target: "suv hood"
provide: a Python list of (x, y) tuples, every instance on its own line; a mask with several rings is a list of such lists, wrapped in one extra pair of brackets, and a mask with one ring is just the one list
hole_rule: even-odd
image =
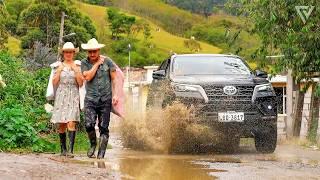
[(206, 84), (234, 84), (232, 85), (240, 84), (253, 85), (263, 83), (267, 83), (269, 82), (265, 79), (257, 78), (255, 76), (251, 75), (191, 75), (187, 76), (176, 76), (171, 78), (172, 81), (177, 83), (190, 84), (199, 84), (197, 85)]

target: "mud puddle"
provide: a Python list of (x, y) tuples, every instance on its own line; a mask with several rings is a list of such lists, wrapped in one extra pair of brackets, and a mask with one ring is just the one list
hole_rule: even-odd
[[(217, 169), (211, 168), (205, 164), (198, 163), (204, 161), (212, 162), (216, 160), (217, 161), (223, 161), (220, 159), (209, 158), (206, 156), (182, 155), (172, 155), (158, 154), (150, 152), (127, 150), (121, 150), (110, 150), (108, 151), (104, 160), (90, 159), (83, 157), (75, 157), (77, 158), (66, 163), (76, 163), (83, 164), (103, 170), (104, 169), (107, 171), (112, 171), (116, 172), (116, 179), (137, 179), (141, 180), (160, 179), (172, 179), (176, 180), (195, 179), (207, 180), (216, 179), (215, 173), (224, 173), (228, 171), (221, 169)], [(229, 159), (231, 163), (234, 160)], [(227, 159), (225, 162), (229, 161)]]

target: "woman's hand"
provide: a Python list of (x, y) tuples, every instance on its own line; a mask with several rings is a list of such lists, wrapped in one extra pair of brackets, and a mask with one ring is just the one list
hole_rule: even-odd
[(80, 66), (79, 66), (74, 63), (71, 65), (71, 70), (74, 71), (75, 75), (75, 78), (79, 87), (81, 87), (83, 84), (84, 79), (82, 74), (81, 71)]
[(75, 72), (80, 72), (80, 67), (78, 66), (74, 63), (71, 65), (71, 70)]
[(53, 86), (56, 87), (58, 86), (60, 79), (60, 75), (63, 69), (64, 69), (64, 65), (61, 63), (57, 69), (53, 78), (53, 82), (52, 80), (53, 84)]
[(64, 69), (64, 65), (61, 63), (58, 68), (57, 71), (58, 73), (62, 73), (60, 72)]

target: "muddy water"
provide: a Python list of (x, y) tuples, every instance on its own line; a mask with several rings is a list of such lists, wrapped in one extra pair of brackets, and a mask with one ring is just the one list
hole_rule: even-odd
[(131, 150), (118, 146), (113, 146), (114, 148), (107, 151), (106, 158), (103, 160), (89, 159), (84, 156), (80, 157), (76, 157), (76, 161), (70, 163), (79, 163), (88, 165), (106, 172), (115, 172), (115, 179), (161, 180), (184, 180), (231, 179), (286, 179), (290, 178), (295, 179), (320, 179), (320, 151), (315, 151), (303, 148), (296, 145), (279, 145), (275, 153), (271, 154), (258, 154), (252, 146), (241, 145), (240, 150), (234, 154), (218, 154), (196, 155), (172, 155), (151, 152), (149, 151), (139, 151)]
[[(88, 159), (84, 156), (76, 157), (76, 161), (87, 164), (102, 171), (109, 172), (116, 172), (115, 179), (162, 180), (175, 180), (239, 179), (320, 179), (320, 151), (315, 152), (296, 146), (292, 146), (280, 145), (274, 154), (260, 154), (255, 151), (253, 142), (241, 146), (239, 151), (234, 154), (225, 155), (212, 153), (210, 154), (200, 155), (193, 151), (194, 143), (205, 143), (209, 140), (213, 140), (221, 135), (213, 130), (198, 124), (196, 119), (190, 118), (192, 114), (192, 109), (188, 109), (178, 104), (163, 110), (149, 110), (145, 114), (129, 112), (127, 119), (122, 121), (118, 131), (110, 135), (111, 139), (112, 149), (107, 151), (105, 160)], [(188, 153), (188, 155), (181, 155)]]
[[(100, 167), (109, 167), (113, 166), (114, 170), (118, 171), (121, 175), (120, 174), (121, 179), (139, 179), (143, 180), (158, 179), (175, 179), (179, 180), (190, 179), (201, 179), (205, 180), (210, 179), (215, 179), (214, 175), (209, 173), (211, 173), (224, 170), (207, 169), (206, 165), (196, 164), (192, 162), (197, 159), (191, 156), (171, 155), (152, 154), (147, 152), (125, 151), (127, 152), (122, 152), (119, 158), (116, 162), (106, 163)], [(114, 163), (118, 164), (114, 167)]]
[(154, 108), (147, 110), (145, 114), (141, 114), (134, 112), (129, 112), (126, 119), (121, 122), (120, 133), (122, 138), (124, 147), (125, 147), (137, 150), (148, 150), (160, 152), (165, 154), (180, 153), (197, 153), (200, 145), (204, 145), (211, 144), (218, 141), (222, 134), (209, 126), (199, 123), (201, 119), (193, 115), (194, 109), (188, 108), (184, 105), (179, 103), (174, 103), (164, 109), (156, 109)]

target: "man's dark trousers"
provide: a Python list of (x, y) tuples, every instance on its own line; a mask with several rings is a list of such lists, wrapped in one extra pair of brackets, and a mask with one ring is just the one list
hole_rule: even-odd
[(109, 132), (110, 114), (112, 106), (112, 101), (111, 99), (103, 100), (102, 101), (100, 97), (99, 101), (85, 100), (85, 125), (88, 136), (90, 141), (91, 147), (87, 153), (88, 157), (93, 157), (94, 155), (95, 149), (97, 144), (96, 139), (95, 127), (97, 118), (98, 118), (98, 124), (100, 135), (100, 141), (99, 145), (98, 158), (103, 158), (106, 150), (109, 136)]

